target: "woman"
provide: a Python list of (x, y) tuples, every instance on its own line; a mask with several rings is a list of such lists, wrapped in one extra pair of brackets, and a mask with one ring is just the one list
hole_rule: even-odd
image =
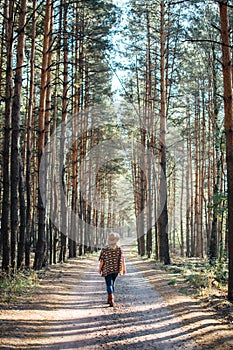
[(108, 302), (110, 306), (114, 306), (114, 288), (116, 279), (119, 274), (126, 274), (126, 269), (125, 262), (122, 249), (117, 244), (120, 238), (119, 234), (111, 232), (108, 237), (108, 245), (102, 249), (100, 254), (99, 261), (99, 272), (105, 279), (107, 289), (108, 297)]

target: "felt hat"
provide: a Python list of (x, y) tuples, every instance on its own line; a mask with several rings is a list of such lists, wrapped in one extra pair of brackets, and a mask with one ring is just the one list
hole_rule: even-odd
[(120, 237), (121, 236), (117, 233), (111, 232), (108, 236), (108, 243), (109, 245), (113, 245), (117, 243), (119, 241)]

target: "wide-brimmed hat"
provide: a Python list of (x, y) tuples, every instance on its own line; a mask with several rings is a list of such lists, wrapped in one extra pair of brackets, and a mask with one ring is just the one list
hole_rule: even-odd
[(113, 245), (117, 243), (119, 241), (120, 237), (121, 236), (117, 233), (111, 232), (110, 234), (109, 232), (108, 239), (108, 243), (109, 245)]

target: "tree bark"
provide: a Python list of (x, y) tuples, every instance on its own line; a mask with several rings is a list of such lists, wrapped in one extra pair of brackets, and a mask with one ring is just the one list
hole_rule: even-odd
[[(26, 0), (21, 0), (20, 4), (19, 25), (18, 32), (17, 55), (17, 61), (16, 72), (14, 80), (14, 93), (12, 107), (12, 132), (11, 155), (11, 266), (14, 271), (16, 264), (16, 248), (17, 238), (19, 227), (18, 213), (19, 197), (19, 189), (20, 169), (19, 165), (20, 161), (20, 153), (19, 149), (20, 133), (20, 118), (21, 100), (22, 84), (23, 78), (22, 78), (24, 59), (24, 30), (26, 14)], [(19, 252), (20, 254), (20, 260), (17, 264), (21, 265), (24, 251), (25, 227), (25, 222), (23, 225), (21, 222), (20, 243), (20, 249), (23, 251)], [(24, 210), (24, 205), (21, 206), (21, 211)], [(23, 201), (22, 197), (20, 201)]]
[(30, 57), (30, 78), (29, 99), (27, 120), (26, 141), (26, 185), (25, 183), (26, 191), (26, 200), (27, 198), (26, 205), (26, 231), (25, 254), (25, 263), (26, 267), (30, 268), (30, 256), (31, 240), (32, 218), (32, 188), (31, 190), (32, 183), (31, 178), (32, 156), (32, 118), (34, 110), (35, 94), (35, 48), (36, 26), (36, 18), (35, 14), (36, 4), (36, 0), (34, 0), (33, 3), (32, 31), (32, 37)]
[(195, 99), (195, 154), (195, 189), (194, 212), (194, 222), (195, 244), (195, 256), (200, 257), (202, 256), (202, 242), (201, 235), (202, 237), (201, 226), (201, 207), (200, 184), (200, 176), (201, 178), (200, 171), (200, 113), (199, 106), (200, 102), (198, 96), (196, 96)]
[[(153, 136), (146, 135), (147, 137), (146, 147), (148, 150), (146, 159), (147, 181), (147, 191), (148, 195), (147, 202), (147, 214), (146, 212), (147, 217), (146, 238), (146, 250), (148, 258), (150, 258), (152, 253), (152, 217), (153, 207), (152, 200), (153, 196), (152, 189), (152, 159), (151, 154), (153, 154), (152, 143), (153, 145)], [(147, 35), (147, 58), (146, 89), (145, 112), (145, 119), (146, 127), (147, 131), (150, 131), (151, 135), (153, 134), (153, 115), (152, 98), (153, 100), (152, 91), (152, 73), (151, 50), (151, 34), (150, 13), (148, 9), (146, 11)]]
[[(39, 173), (41, 159), (43, 152), (44, 148), (45, 134), (45, 114), (46, 104), (47, 82), (47, 75), (49, 52), (48, 53), (49, 45), (49, 36), (51, 16), (51, 0), (46, 0), (45, 18), (44, 31), (43, 54), (42, 62), (41, 83), (40, 97), (39, 116), (39, 125), (38, 148), (38, 171)], [(35, 258), (34, 263), (34, 269), (38, 270), (41, 269), (44, 263), (45, 255), (45, 210), (42, 199), (41, 195), (40, 190), (45, 191), (45, 187), (46, 183), (45, 181), (46, 173), (41, 174), (41, 178), (40, 189), (38, 183), (38, 238), (36, 246)]]
[(233, 209), (232, 211), (233, 205), (233, 117), (232, 74), (231, 52), (230, 49), (230, 29), (229, 22), (228, 5), (227, 7), (228, 0), (223, 1), (219, 2), (220, 16), (221, 29), (222, 51), (222, 67), (223, 73), (224, 95), (224, 108), (225, 114), (224, 123), (226, 138), (226, 161), (227, 165), (228, 205), (228, 218), (227, 222), (228, 240), (229, 276), (228, 283), (228, 299), (233, 302)]
[(1, 226), (1, 230), (3, 245), (3, 250), (2, 269), (8, 273), (10, 266), (10, 252), (9, 229), (9, 224), (10, 204), (9, 200), (10, 192), (9, 164), (10, 156), (9, 148), (10, 150), (10, 127), (11, 123), (12, 101), (13, 88), (12, 85), (12, 75), (13, 35), (12, 37), (13, 29), (13, 19), (14, 3), (6, 0), (4, 8), (4, 21), (6, 36), (7, 64), (6, 62), (6, 80), (5, 103), (5, 117), (4, 134), (3, 151), (4, 155), (3, 160), (3, 194), (2, 211)]
[(67, 117), (68, 93), (68, 44), (67, 21), (68, 3), (61, 1), (61, 5), (63, 8), (63, 31), (64, 35), (63, 40), (64, 55), (63, 78), (63, 82), (62, 105), (62, 123), (61, 132), (60, 155), (60, 176), (62, 176), (62, 184), (63, 184), (60, 203), (61, 203), (61, 244), (59, 261), (64, 262), (66, 258), (67, 233), (68, 228), (67, 217), (66, 206), (63, 199), (64, 193), (68, 192), (66, 188), (65, 174), (65, 168), (64, 164), (65, 160), (65, 155), (64, 150), (65, 152), (66, 134), (66, 127), (65, 125)]
[(161, 76), (160, 87), (160, 129), (159, 152), (160, 174), (160, 186), (159, 190), (160, 198), (160, 210), (161, 214), (158, 220), (159, 242), (159, 257), (162, 262), (163, 260), (165, 264), (170, 264), (169, 246), (168, 237), (168, 222), (167, 199), (167, 190), (166, 167), (166, 97), (165, 74), (165, 42), (166, 38), (165, 29), (165, 5), (163, 0), (160, 3), (161, 16), (160, 21), (160, 72)]

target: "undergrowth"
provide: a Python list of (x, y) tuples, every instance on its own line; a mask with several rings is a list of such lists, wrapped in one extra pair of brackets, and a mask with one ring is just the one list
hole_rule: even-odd
[[(225, 294), (227, 290), (228, 276), (228, 266), (224, 258), (216, 260), (212, 265), (207, 259), (195, 258), (184, 258), (174, 255), (172, 258), (172, 263), (169, 265), (165, 265), (162, 263), (157, 261), (153, 255), (151, 258), (145, 256), (140, 259), (150, 262), (154, 264), (154, 268), (158, 268), (165, 269), (170, 275), (167, 279), (168, 285), (180, 285), (181, 289), (185, 294), (186, 288), (188, 293), (198, 294), (200, 296), (205, 296), (210, 294), (218, 290), (221, 294)], [(131, 256), (136, 258), (138, 255), (137, 246), (135, 242), (135, 245), (131, 247)], [(181, 285), (185, 282), (187, 288)], [(190, 287), (193, 291), (191, 293)]]
[(8, 302), (16, 300), (18, 297), (23, 296), (29, 295), (33, 288), (38, 285), (38, 277), (36, 272), (34, 271), (22, 271), (18, 272), (13, 276), (2, 273), (0, 275), (0, 293), (1, 301), (4, 302)]
[[(223, 291), (227, 288), (227, 284), (228, 274), (227, 264), (222, 260), (217, 261), (214, 265), (209, 264), (208, 261), (193, 259), (180, 259), (176, 258), (172, 265), (166, 266), (166, 270), (176, 275), (181, 275), (188, 284), (196, 290), (199, 295), (204, 295), (213, 289), (217, 289)], [(169, 284), (175, 284), (177, 278), (174, 278), (169, 281)]]

